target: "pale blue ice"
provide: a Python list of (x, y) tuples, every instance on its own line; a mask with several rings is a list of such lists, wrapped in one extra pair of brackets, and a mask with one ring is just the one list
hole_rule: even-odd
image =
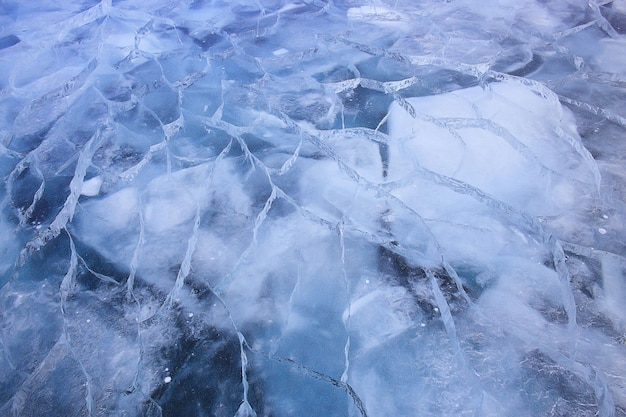
[(17, 417), (116, 416), (122, 417), (281, 416), (494, 416), (626, 416), (626, 0), (485, 0), (330, 0), (36, 1), (0, 0), (0, 415)]

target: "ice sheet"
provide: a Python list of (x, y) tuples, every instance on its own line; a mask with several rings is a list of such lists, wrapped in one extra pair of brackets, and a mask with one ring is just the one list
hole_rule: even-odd
[(2, 174), (0, 232), (0, 414), (10, 416), (499, 416), (626, 416), (626, 167), (625, 2), (463, 1), (254, 1), (138, 2), (137, 1), (1, 2), (0, 7), (0, 170)]

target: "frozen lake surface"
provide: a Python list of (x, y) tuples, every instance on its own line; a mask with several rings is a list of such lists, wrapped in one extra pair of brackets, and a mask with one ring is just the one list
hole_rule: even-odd
[(626, 0), (486, 0), (398, 0), (114, 1), (0, 1), (0, 175), (0, 416), (186, 416), (494, 416), (626, 416)]

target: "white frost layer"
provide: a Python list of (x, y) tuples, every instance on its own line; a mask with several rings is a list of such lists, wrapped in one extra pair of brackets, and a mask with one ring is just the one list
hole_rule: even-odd
[(382, 23), (401, 22), (407, 19), (405, 16), (397, 11), (381, 5), (374, 6), (369, 5), (365, 6), (355, 7), (348, 9), (347, 14), (348, 19), (353, 20), (359, 20), (368, 21), (376, 23)]
[(99, 194), (103, 181), (101, 177), (95, 177), (90, 179), (83, 182), (81, 190), (81, 195), (90, 196), (95, 196)]
[[(156, 177), (141, 190), (135, 187), (127, 187), (102, 199), (86, 202), (76, 219), (77, 233), (90, 245), (98, 248), (104, 256), (123, 267), (130, 265), (135, 251), (140, 250), (138, 271), (144, 273), (147, 280), (169, 290), (169, 283), (166, 271), (183, 259), (185, 247), (181, 242), (187, 242), (193, 230), (194, 219), (198, 210), (216, 210), (214, 217), (229, 215), (228, 223), (233, 224), (246, 216), (250, 206), (249, 200), (231, 171), (232, 167), (228, 162), (223, 162), (218, 166), (207, 164)], [(222, 271), (232, 259), (236, 245), (229, 245), (211, 229), (203, 228), (197, 235), (199, 256), (194, 261), (200, 266), (209, 265), (210, 271)], [(218, 176), (221, 181), (228, 181), (232, 186), (217, 190), (215, 185), (210, 179), (213, 175)]]
[[(561, 215), (571, 210), (578, 210), (586, 203), (580, 199), (594, 195), (599, 179), (594, 161), (582, 147), (571, 113), (560, 105), (555, 96), (541, 97), (541, 90), (510, 81), (491, 84), (485, 88), (475, 87), (435, 96), (412, 98), (407, 100), (407, 110), (396, 103), (391, 106), (389, 120), (389, 135), (395, 140), (390, 149), (390, 179), (397, 180), (408, 176), (419, 167), (465, 183), (482, 191), (511, 206), (534, 215), (545, 216)], [(449, 210), (449, 201), (444, 201), (441, 210)], [(415, 113), (415, 118), (410, 114), (411, 108)]]

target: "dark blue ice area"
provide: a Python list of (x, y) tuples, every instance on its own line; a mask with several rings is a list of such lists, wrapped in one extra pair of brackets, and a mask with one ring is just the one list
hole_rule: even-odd
[(626, 0), (553, 1), (473, 0), (130, 1), (4, 1), (0, 6), (0, 416), (29, 417), (371, 416), (626, 417)]

